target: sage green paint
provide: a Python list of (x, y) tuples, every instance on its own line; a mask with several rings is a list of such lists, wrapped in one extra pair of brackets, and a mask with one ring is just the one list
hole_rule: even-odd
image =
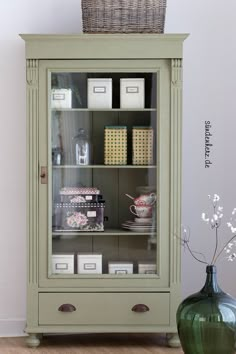
[[(28, 341), (29, 346), (36, 346), (40, 343), (36, 334), (53, 332), (58, 333), (83, 332), (176, 332), (175, 313), (180, 300), (180, 244), (174, 236), (180, 234), (181, 212), (181, 130), (182, 108), (182, 46), (187, 34), (108, 35), (20, 35), (26, 42), (27, 115), (27, 149), (28, 231), (28, 286), (27, 325), (26, 330), (31, 336)], [(108, 275), (102, 277), (94, 276), (50, 277), (48, 273), (48, 265), (50, 258), (51, 243), (48, 233), (50, 229), (49, 215), (51, 211), (50, 199), (48, 196), (51, 186), (39, 184), (39, 166), (49, 166), (49, 182), (51, 176), (48, 151), (48, 117), (51, 118), (47, 107), (48, 93), (47, 95), (48, 72), (55, 70), (60, 71), (105, 71), (137, 71), (158, 72), (160, 76), (159, 104), (156, 110), (150, 110), (159, 117), (159, 136), (158, 147), (160, 175), (157, 181), (160, 193), (160, 222), (159, 226), (160, 246), (157, 257), (160, 267), (159, 277), (153, 275), (147, 279), (137, 275), (125, 278), (119, 277), (115, 279)], [(84, 317), (79, 324), (67, 319), (60, 324), (57, 311), (50, 304), (71, 301), (83, 301), (83, 311), (88, 311), (90, 320)], [(142, 299), (151, 303), (152, 310), (144, 320), (134, 321), (130, 312), (124, 321), (119, 316), (126, 306)], [(94, 314), (89, 312), (89, 305), (97, 307), (108, 298), (115, 315), (100, 315), (95, 322)], [(112, 238), (125, 234), (117, 230)], [(115, 109), (106, 113), (111, 114), (122, 110)], [(122, 293), (120, 306), (116, 305)], [(104, 243), (109, 235), (104, 236)], [(54, 311), (52, 318), (48, 315)], [(101, 167), (93, 166), (94, 170)], [(171, 336), (169, 341), (171, 346)]]

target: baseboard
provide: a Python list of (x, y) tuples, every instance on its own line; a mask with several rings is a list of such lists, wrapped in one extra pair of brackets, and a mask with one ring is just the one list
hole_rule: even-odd
[(25, 336), (24, 330), (26, 326), (26, 320), (24, 319), (0, 319), (0, 337), (8, 337)]

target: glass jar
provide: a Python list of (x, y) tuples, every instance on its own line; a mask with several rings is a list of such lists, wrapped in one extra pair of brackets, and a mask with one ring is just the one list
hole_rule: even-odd
[(73, 137), (72, 142), (72, 159), (74, 164), (77, 165), (87, 165), (91, 164), (91, 144), (87, 135), (84, 129), (80, 128), (77, 135)]

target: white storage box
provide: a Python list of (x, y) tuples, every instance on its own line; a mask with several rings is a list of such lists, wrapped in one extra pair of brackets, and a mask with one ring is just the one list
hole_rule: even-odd
[(72, 108), (72, 90), (70, 89), (52, 89), (51, 92), (51, 108), (55, 108), (59, 109), (66, 108)]
[(108, 262), (108, 266), (109, 274), (132, 274), (133, 272), (133, 263), (131, 262), (110, 262), (112, 261)]
[(87, 94), (88, 98), (88, 108), (91, 109), (101, 109), (103, 108), (108, 109), (112, 108), (112, 79), (110, 78), (98, 79), (100, 78), (92, 79), (93, 78), (89, 79), (88, 80)]
[(74, 255), (73, 253), (69, 253), (67, 254), (53, 254), (51, 260), (52, 258), (52, 273), (55, 274), (74, 274)]
[(130, 108), (143, 109), (145, 104), (144, 101), (145, 90), (144, 87), (144, 78), (133, 78), (129, 79), (120, 79), (120, 108)]
[(154, 263), (143, 262), (139, 262), (138, 265), (138, 273), (141, 274), (156, 274), (157, 270), (156, 264)]
[(102, 254), (78, 254), (77, 257), (77, 270), (78, 274), (102, 274)]

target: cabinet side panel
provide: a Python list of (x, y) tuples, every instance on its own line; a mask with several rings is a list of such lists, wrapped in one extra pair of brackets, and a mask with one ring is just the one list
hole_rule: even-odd
[(27, 200), (28, 207), (27, 216), (27, 232), (28, 260), (27, 264), (28, 278), (28, 296), (27, 319), (27, 326), (36, 326), (38, 323), (37, 314), (38, 316), (38, 298), (37, 294), (38, 278), (38, 198), (38, 60), (27, 60), (26, 76), (27, 84), (27, 158), (28, 163), (27, 166), (27, 189), (28, 193)]

